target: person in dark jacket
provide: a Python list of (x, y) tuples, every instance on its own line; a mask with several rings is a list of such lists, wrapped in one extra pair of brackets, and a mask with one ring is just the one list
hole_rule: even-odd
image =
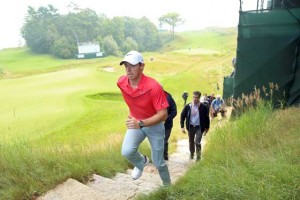
[(185, 133), (184, 123), (185, 121), (186, 128), (188, 132), (189, 141), (190, 159), (194, 159), (195, 148), (196, 146), (196, 161), (200, 160), (201, 156), (201, 143), (202, 135), (207, 133), (209, 130), (210, 125), (209, 112), (208, 107), (203, 104), (200, 102), (200, 98), (201, 94), (199, 91), (194, 91), (193, 94), (193, 101), (185, 106), (182, 111), (181, 114), (180, 121), (180, 125), (183, 133)]
[(164, 159), (167, 160), (168, 160), (168, 141), (171, 134), (171, 132), (173, 125), (173, 119), (176, 117), (177, 113), (177, 107), (175, 102), (171, 94), (170, 94), (166, 91), (164, 91), (168, 102), (169, 106), (167, 109), (168, 116), (164, 124), (165, 128), (164, 148)]

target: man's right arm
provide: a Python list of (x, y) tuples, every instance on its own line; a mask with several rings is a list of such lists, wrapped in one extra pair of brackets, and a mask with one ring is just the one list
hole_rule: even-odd
[(186, 110), (185, 112), (186, 108), (185, 110), (186, 107), (184, 107), (181, 113), (180, 118), (180, 127), (183, 128), (184, 127), (184, 123), (186, 116)]
[(161, 122), (166, 120), (168, 115), (167, 113), (167, 109), (166, 108), (158, 111), (157, 112), (157, 113), (151, 117), (146, 119), (141, 120), (144, 122), (144, 124), (146, 127), (149, 126), (155, 125)]
[(186, 117), (187, 113), (187, 106), (185, 106), (182, 111), (181, 113), (180, 120), (180, 126), (183, 133), (185, 133), (184, 122), (187, 116)]

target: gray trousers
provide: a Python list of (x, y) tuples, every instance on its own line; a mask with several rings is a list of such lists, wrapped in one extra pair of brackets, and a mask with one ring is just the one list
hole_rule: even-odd
[(188, 133), (189, 139), (189, 148), (191, 155), (194, 155), (195, 151), (195, 146), (196, 148), (196, 153), (197, 155), (201, 155), (201, 143), (202, 135), (203, 135), (201, 131), (200, 126), (195, 127), (191, 126)]
[(164, 142), (165, 132), (163, 122), (158, 124), (150, 127), (145, 127), (141, 129), (128, 129), (125, 135), (122, 146), (122, 155), (126, 157), (134, 166), (143, 171), (144, 165), (144, 158), (138, 150), (139, 146), (144, 140), (146, 136), (151, 146), (151, 157), (154, 164), (158, 170), (160, 176), (164, 185), (168, 185), (171, 183), (170, 176), (167, 164), (166, 164), (163, 156), (164, 152)]

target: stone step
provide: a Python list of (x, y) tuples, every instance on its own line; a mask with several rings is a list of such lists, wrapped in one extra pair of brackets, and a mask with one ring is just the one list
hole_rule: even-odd
[[(101, 200), (133, 200), (138, 194), (147, 194), (157, 189), (163, 185), (157, 170), (153, 164), (154, 163), (149, 163), (149, 165), (145, 166), (142, 176), (137, 180), (132, 180), (131, 175), (132, 169), (128, 169), (126, 173), (118, 173), (110, 179), (94, 174), (89, 182), (85, 185), (73, 179), (68, 179), (66, 182), (47, 192), (44, 196), (37, 198), (37, 200)], [(188, 139), (178, 141), (177, 151), (169, 156), (169, 161), (167, 161), (171, 177), (172, 183), (176, 182), (178, 178), (184, 175), (189, 166), (193, 164), (195, 161), (189, 159)]]
[(69, 178), (69, 179), (55, 188), (49, 191), (43, 196), (37, 198), (37, 200), (88, 200), (102, 200), (103, 196), (95, 191), (91, 188), (73, 179)]
[(87, 183), (87, 185), (98, 193), (103, 197), (103, 200), (121, 200), (130, 199), (134, 197), (138, 188), (136, 185), (132, 184), (128, 181), (112, 179), (107, 178), (94, 174), (91, 181)]
[(129, 170), (128, 169), (127, 174), (122, 174), (120, 173), (115, 176), (114, 179), (118, 181), (123, 181), (127, 184), (135, 185), (136, 188), (137, 186), (137, 190), (135, 191), (136, 195), (141, 194), (147, 194), (160, 187), (160, 178), (159, 181), (157, 177), (153, 177), (152, 175), (145, 172), (143, 173), (142, 177), (137, 180), (133, 180), (131, 177), (131, 171), (133, 170)]

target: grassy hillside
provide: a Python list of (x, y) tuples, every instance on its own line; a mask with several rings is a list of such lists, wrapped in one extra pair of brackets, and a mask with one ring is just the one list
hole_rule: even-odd
[(291, 108), (284, 110), (273, 111), (267, 103), (257, 109), (248, 111), (240, 118), (210, 133), (207, 137), (207, 145), (201, 161), (191, 168), (186, 175), (179, 180), (176, 184), (168, 188), (162, 188), (156, 192), (150, 195), (138, 198), (150, 200), (163, 199), (183, 199), (190, 200), (223, 199), (270, 199), (275, 200), (286, 199), (295, 200), (300, 198), (300, 161), (299, 157), (300, 153), (300, 141), (299, 137), (300, 129), (299, 123), (300, 117), (300, 108)]
[[(110, 176), (119, 171), (125, 170), (130, 164), (120, 155), (120, 146), (125, 130), (124, 121), (127, 115), (128, 110), (121, 97), (119, 90), (116, 85), (117, 78), (124, 73), (124, 67), (120, 67), (119, 63), (122, 58), (110, 57), (85, 60), (61, 60), (45, 55), (35, 55), (25, 48), (0, 50), (0, 66), (1, 72), (0, 86), (1, 90), (0, 101), (0, 146), (2, 155), (0, 159), (0, 199), (14, 199), (29, 198), (33, 195), (38, 195), (70, 177), (84, 182), (89, 175), (95, 172), (101, 175)], [(165, 89), (172, 93), (180, 113), (183, 102), (181, 95), (185, 90), (190, 94), (195, 90), (199, 90), (204, 93), (222, 93), (222, 85), (223, 77), (231, 72), (231, 59), (235, 54), (236, 34), (230, 29), (228, 34), (215, 33), (212, 29), (202, 32), (180, 33), (176, 39), (159, 52), (143, 52), (146, 63), (145, 73), (154, 77), (162, 83)], [(171, 139), (171, 152), (178, 137), (183, 137), (179, 129), (179, 118), (177, 115)], [(142, 145), (143, 154), (150, 154), (147, 142)], [(217, 90), (216, 86), (217, 82), (221, 88)], [(182, 42), (179, 38), (186, 41)]]
[(205, 53), (207, 51), (224, 52), (235, 51), (237, 36), (237, 32), (236, 28), (230, 28), (226, 29), (218, 28), (209, 28), (199, 31), (194, 31), (177, 33), (175, 36), (176, 39), (162, 48), (162, 51), (186, 50), (188, 50), (192, 52), (197, 50), (201, 53)]

